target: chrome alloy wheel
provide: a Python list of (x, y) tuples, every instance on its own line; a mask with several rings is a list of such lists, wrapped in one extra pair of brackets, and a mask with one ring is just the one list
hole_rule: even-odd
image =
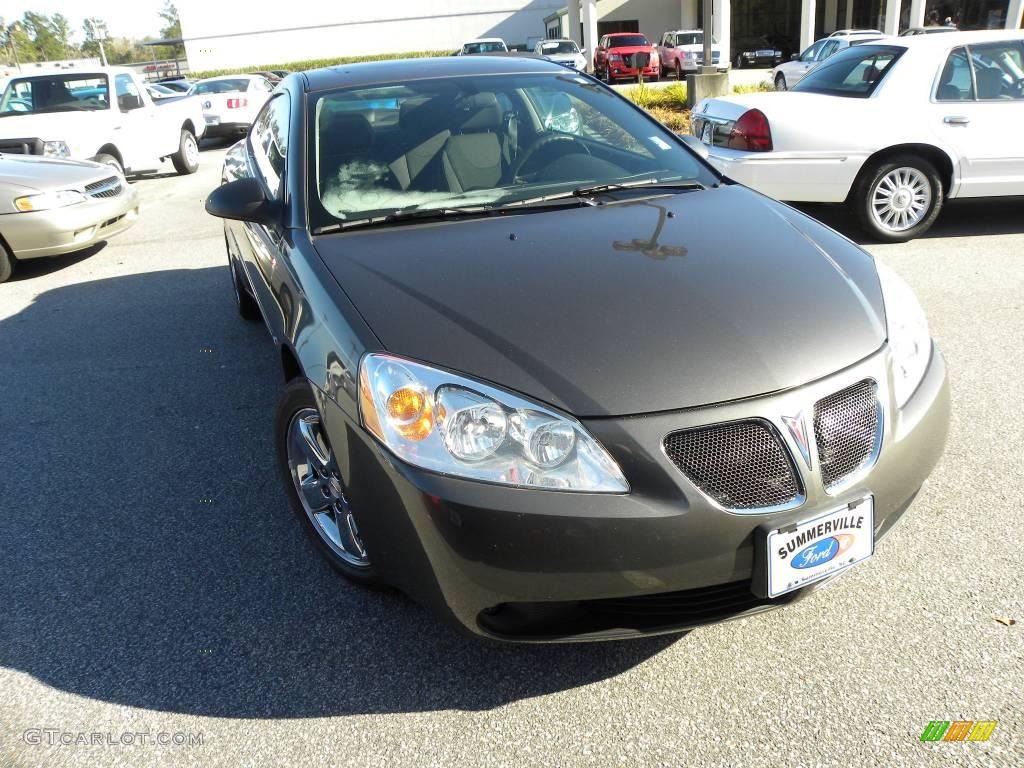
[(369, 567), (370, 561), (362, 541), (349, 503), (345, 495), (343, 482), (322, 431), (319, 413), (313, 408), (304, 408), (294, 414), (289, 424), (287, 439), (287, 456), (289, 472), (302, 508), (325, 543), (345, 562), (354, 567)]
[(932, 189), (928, 177), (919, 169), (912, 167), (900, 167), (892, 170), (880, 178), (872, 191), (870, 201), (870, 214), (880, 228), (894, 232), (901, 232), (913, 228), (926, 217), (932, 202)]

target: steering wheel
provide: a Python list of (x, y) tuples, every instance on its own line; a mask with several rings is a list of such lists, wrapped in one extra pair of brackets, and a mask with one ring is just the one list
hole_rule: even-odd
[(578, 143), (578, 139), (574, 136), (568, 134), (556, 133), (546, 133), (531, 144), (515, 162), (509, 173), (511, 179), (518, 179), (522, 170), (531, 159), (542, 149), (556, 143)]

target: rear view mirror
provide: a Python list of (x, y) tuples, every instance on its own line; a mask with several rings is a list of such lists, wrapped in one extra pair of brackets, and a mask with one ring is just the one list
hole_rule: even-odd
[(260, 182), (253, 178), (243, 178), (222, 185), (211, 193), (205, 204), (207, 213), (220, 218), (252, 222), (267, 225), (277, 223), (280, 218), (280, 204), (276, 201), (268, 199)]

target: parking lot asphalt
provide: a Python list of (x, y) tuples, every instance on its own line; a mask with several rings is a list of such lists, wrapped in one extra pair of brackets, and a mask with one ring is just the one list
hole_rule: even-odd
[[(134, 229), (85, 254), (21, 265), (0, 293), (0, 766), (337, 765), (380, 766), (883, 766), (1024, 764), (1024, 578), (1021, 537), (1024, 460), (1024, 225), (1020, 201), (953, 204), (927, 237), (905, 245), (868, 247), (905, 277), (918, 292), (949, 365), (954, 403), (952, 430), (942, 463), (902, 523), (878, 547), (876, 555), (827, 589), (786, 609), (673, 637), (583, 646), (504, 647), (463, 637), (400, 595), (351, 587), (319, 559), (289, 508), (273, 459), (271, 420), (282, 378), (264, 327), (244, 323), (234, 312), (220, 223), (203, 213), (203, 199), (217, 183), (223, 148), (204, 150), (197, 175), (137, 180), (144, 209)], [(929, 720), (998, 720), (988, 743), (926, 743), (918, 740)], [(202, 744), (153, 745), (159, 733), (201, 735)], [(828, 222), (856, 235), (843, 212), (815, 208)]]

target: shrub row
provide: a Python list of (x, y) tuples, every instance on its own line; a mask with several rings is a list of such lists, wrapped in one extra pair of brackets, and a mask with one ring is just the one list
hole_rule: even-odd
[(270, 64), (257, 64), (243, 68), (217, 69), (191, 72), (188, 77), (195, 79), (257, 71), (280, 70), (301, 71), (352, 63), (413, 58), (437, 57), (449, 55), (453, 52), (449, 50), (441, 51), (435, 50), (412, 52), (314, 59)]

